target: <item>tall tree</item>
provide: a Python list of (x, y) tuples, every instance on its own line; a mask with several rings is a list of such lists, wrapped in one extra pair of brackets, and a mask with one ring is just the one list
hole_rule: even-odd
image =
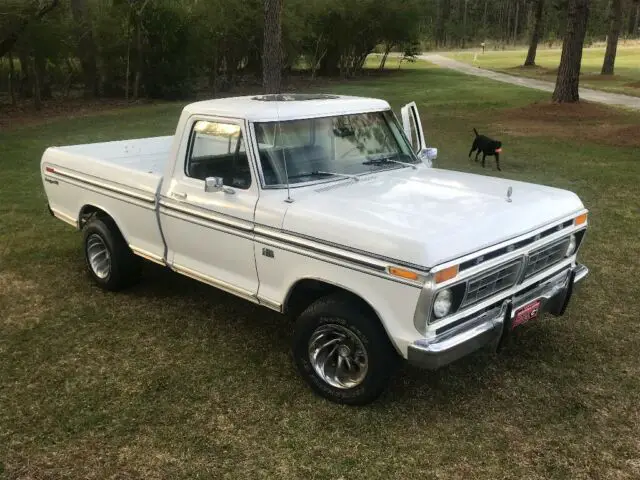
[(640, 19), (640, 0), (633, 0), (633, 4), (629, 5), (630, 9), (628, 20), (628, 27), (627, 32), (629, 36), (634, 36), (638, 34), (638, 27)]
[(604, 62), (602, 62), (602, 68), (601, 75), (613, 75), (613, 68), (616, 62), (616, 52), (618, 48), (618, 38), (620, 35), (620, 30), (622, 27), (622, 4), (621, 0), (611, 0), (609, 7), (609, 32), (607, 35), (607, 49), (604, 54)]
[(96, 50), (88, 9), (87, 0), (71, 0), (71, 7), (73, 19), (76, 27), (76, 32), (78, 44), (78, 55), (80, 62), (84, 79), (85, 97), (90, 97), (97, 96), (98, 92), (98, 83), (96, 59)]
[(51, 0), (51, 1), (34, 10), (33, 6), (38, 6), (38, 2), (29, 2), (28, 6), (21, 14), (16, 26), (10, 30), (8, 34), (0, 38), (0, 58), (10, 51), (18, 40), (20, 36), (27, 28), (30, 23), (35, 20), (38, 20), (58, 6), (60, 0)]
[(263, 58), (263, 82), (266, 93), (280, 93), (281, 81), (282, 60), (281, 41), (281, 30), (282, 7), (283, 3), (282, 0), (264, 0), (264, 35)]
[(9, 83), (8, 88), (9, 86), (9, 92), (11, 99), (11, 104), (15, 106), (16, 104), (15, 81), (15, 71), (12, 51), (8, 51), (9, 69), (9, 74), (8, 79)]
[(622, 4), (621, 0), (611, 0), (610, 4), (609, 21), (609, 29), (607, 39), (607, 45), (601, 72), (602, 75), (613, 75), (619, 34), (622, 27)]
[(556, 83), (552, 98), (554, 102), (563, 103), (573, 103), (579, 101), (579, 78), (581, 65), (582, 53), (586, 31), (589, 13), (589, 0), (569, 0), (567, 25)]
[(515, 10), (514, 21), (513, 42), (514, 46), (517, 42), (518, 27), (519, 15), (519, 11), (520, 1), (516, 0), (516, 5)]
[(529, 47), (526, 59), (523, 66), (534, 66), (537, 52), (537, 47), (541, 37), (542, 31), (542, 19), (544, 8), (544, 0), (537, 0), (534, 7), (535, 11), (534, 24)]

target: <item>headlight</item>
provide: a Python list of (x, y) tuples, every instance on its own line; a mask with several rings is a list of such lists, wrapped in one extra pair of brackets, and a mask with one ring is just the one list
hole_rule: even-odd
[(434, 301), (433, 308), (433, 312), (436, 318), (442, 318), (450, 312), (452, 305), (452, 301), (453, 295), (449, 289), (444, 289), (437, 294)]
[(575, 252), (577, 243), (575, 235), (572, 234), (570, 237), (570, 241), (568, 245), (565, 253), (565, 257), (569, 257), (570, 256)]

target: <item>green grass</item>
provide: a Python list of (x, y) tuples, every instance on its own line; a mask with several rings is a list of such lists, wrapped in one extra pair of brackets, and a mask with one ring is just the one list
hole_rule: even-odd
[[(123, 294), (100, 292), (85, 275), (79, 234), (48, 215), (37, 165), (46, 146), (173, 133), (181, 103), (132, 108), (83, 118), (70, 118), (0, 133), (0, 432), (0, 479), (54, 478), (252, 478), (357, 479), (638, 478), (640, 474), (640, 371), (638, 364), (640, 341), (638, 205), (637, 186), (640, 170), (636, 148), (598, 144), (576, 131), (575, 139), (545, 134), (513, 136), (489, 122), (511, 109), (547, 99), (547, 94), (433, 68), (423, 68), (330, 86), (334, 92), (385, 97), (396, 107), (413, 99), (420, 105), (429, 141), (440, 149), (439, 167), (476, 172), (483, 170), (466, 159), (474, 127), (504, 140), (503, 173), (487, 168), (483, 173), (568, 188), (578, 193), (591, 211), (591, 225), (581, 257), (592, 271), (563, 319), (546, 318), (523, 328), (498, 356), (485, 351), (435, 373), (403, 367), (382, 399), (367, 408), (349, 408), (328, 403), (311, 394), (293, 369), (288, 352), (292, 326), (279, 315), (149, 264), (142, 283)], [(611, 113), (608, 123), (637, 124), (639, 116)]]
[[(614, 76), (600, 76), (605, 51), (604, 47), (584, 48), (583, 54), (580, 86), (631, 95), (640, 96), (640, 45), (624, 46), (621, 41), (617, 51)], [(522, 67), (527, 54), (527, 50), (519, 50), (497, 51), (488, 50), (484, 53), (472, 51), (450, 53), (446, 55), (454, 59), (475, 65), (479, 67), (511, 74), (555, 82), (558, 67), (560, 61), (561, 49), (547, 49), (540, 47), (536, 56), (536, 67)]]

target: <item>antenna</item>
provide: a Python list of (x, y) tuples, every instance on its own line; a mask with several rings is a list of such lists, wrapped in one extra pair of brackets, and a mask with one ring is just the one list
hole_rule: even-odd
[[(282, 152), (283, 154), (283, 160), (286, 180), (287, 196), (286, 203), (293, 203), (294, 201), (290, 195), (290, 189), (288, 173), (286, 154), (286, 150), (283, 144)], [(274, 147), (275, 145), (275, 139), (278, 138), (278, 129), (280, 132), (280, 137), (282, 137), (282, 129), (280, 120), (279, 109), (279, 104), (280, 98), (282, 98), (281, 94), (276, 94), (276, 100), (275, 104), (278, 118), (276, 131), (274, 137)]]

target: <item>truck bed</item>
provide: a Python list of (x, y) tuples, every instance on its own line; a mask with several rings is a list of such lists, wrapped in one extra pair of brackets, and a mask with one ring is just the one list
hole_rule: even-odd
[(127, 169), (153, 174), (162, 175), (170, 150), (173, 136), (164, 136), (127, 140), (85, 144), (57, 147), (58, 152), (74, 155), (79, 155), (95, 161)]
[(155, 213), (155, 203), (156, 193), (164, 172), (164, 168), (169, 159), (174, 136), (157, 137), (64, 146), (47, 148), (42, 158), (41, 168), (50, 209), (55, 216), (71, 224), (78, 225), (83, 211), (87, 207), (104, 211), (110, 216), (118, 219), (118, 226), (131, 247), (136, 253), (156, 261), (162, 258), (164, 248)]

